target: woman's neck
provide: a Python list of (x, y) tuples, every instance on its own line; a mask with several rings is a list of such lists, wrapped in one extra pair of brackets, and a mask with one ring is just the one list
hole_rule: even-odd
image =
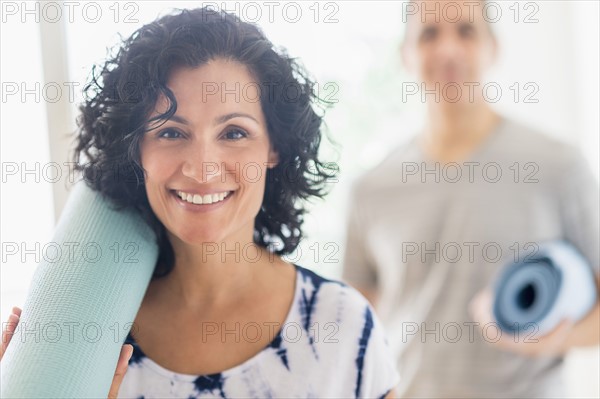
[(162, 302), (169, 301), (172, 306), (176, 306), (198, 314), (206, 314), (213, 310), (231, 308), (243, 302), (265, 283), (269, 275), (273, 275), (273, 268), (285, 263), (279, 257), (253, 242), (234, 239), (217, 243), (205, 243), (201, 245), (191, 245), (175, 238), (171, 239), (175, 255), (175, 265), (169, 274), (153, 282), (151, 295)]

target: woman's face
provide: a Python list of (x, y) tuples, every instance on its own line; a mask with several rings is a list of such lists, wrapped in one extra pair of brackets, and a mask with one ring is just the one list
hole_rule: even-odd
[[(145, 186), (150, 205), (158, 218), (172, 235), (189, 244), (215, 243), (219, 245), (226, 241), (251, 242), (255, 218), (261, 206), (264, 194), (267, 168), (275, 166), (278, 156), (271, 147), (260, 102), (258, 85), (244, 65), (234, 61), (215, 59), (197, 68), (180, 68), (173, 71), (167, 84), (177, 100), (177, 110), (174, 116), (159, 127), (155, 124), (150, 126), (151, 130), (145, 134), (140, 147), (142, 165), (146, 172)], [(161, 97), (150, 117), (166, 111), (168, 103)]]
[(468, 2), (437, 1), (433, 2), (414, 2), (416, 13), (409, 16), (407, 26), (403, 48), (403, 58), (408, 69), (419, 77), (429, 90), (435, 89), (437, 84), (442, 87), (449, 83), (458, 83), (463, 91), (468, 92), (469, 88), (465, 83), (471, 83), (480, 82), (485, 69), (491, 64), (495, 50), (495, 42), (484, 17), (484, 2)]

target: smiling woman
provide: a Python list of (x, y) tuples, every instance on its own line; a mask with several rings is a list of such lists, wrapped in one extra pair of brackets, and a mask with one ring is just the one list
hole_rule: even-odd
[[(254, 227), (254, 219), (262, 205), (267, 169), (277, 165), (277, 154), (270, 143), (266, 122), (259, 102), (249, 100), (244, 96), (240, 96), (239, 101), (223, 101), (222, 92), (207, 97), (202, 89), (207, 82), (216, 83), (218, 87), (247, 86), (253, 84), (253, 78), (243, 64), (223, 58), (216, 58), (197, 68), (180, 68), (173, 71), (167, 84), (177, 101), (177, 117), (150, 129), (144, 136), (140, 144), (141, 162), (146, 172), (146, 189), (151, 207), (168, 232), (188, 243), (200, 246), (204, 243), (227, 242), (228, 237), (237, 235), (237, 240), (252, 239)], [(167, 101), (163, 96), (149, 119), (155, 118), (168, 109)]]
[(325, 196), (327, 179), (337, 174), (318, 158), (322, 119), (314, 109), (319, 100), (312, 90), (313, 83), (300, 65), (272, 45), (258, 28), (224, 12), (196, 8), (165, 16), (139, 29), (123, 42), (115, 57), (107, 61), (86, 87), (87, 98), (82, 107), (74, 159), (88, 184), (121, 207), (137, 209), (158, 235), (160, 253), (152, 279), (126, 343), (134, 347), (124, 378), (125, 360), (121, 360), (112, 390), (124, 397), (390, 397), (399, 379), (382, 326), (367, 300), (355, 289), (339, 281), (326, 278), (281, 258), (298, 247), (305, 209), (301, 201)]

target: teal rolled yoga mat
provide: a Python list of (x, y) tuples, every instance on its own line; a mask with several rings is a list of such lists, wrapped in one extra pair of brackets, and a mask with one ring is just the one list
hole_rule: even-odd
[(17, 329), (1, 362), (1, 398), (107, 398), (121, 348), (136, 316), (149, 283), (158, 257), (158, 248), (154, 233), (142, 217), (130, 210), (116, 211), (111, 202), (87, 186), (84, 181), (79, 181), (73, 187), (49, 245), (41, 245), (46, 248), (32, 279)]
[(539, 244), (535, 252), (505, 266), (496, 282), (493, 308), (495, 319), (502, 330), (513, 333), (526, 330), (540, 336), (545, 335), (557, 326), (563, 318), (568, 317), (575, 321), (580, 320), (590, 311), (597, 301), (597, 291), (593, 271), (588, 262), (573, 245), (565, 241), (557, 240)]

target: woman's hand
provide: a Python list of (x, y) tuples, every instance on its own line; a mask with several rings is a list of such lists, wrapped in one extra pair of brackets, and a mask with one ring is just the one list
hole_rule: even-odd
[(21, 313), (21, 309), (17, 307), (13, 307), (12, 312), (9, 316), (6, 327), (2, 332), (2, 343), (0, 347), (0, 360), (2, 359), (8, 345), (13, 335), (19, 321)]
[(108, 399), (116, 399), (118, 394), (119, 388), (122, 382), (126, 372), (128, 368), (128, 362), (132, 355), (133, 351), (133, 346), (129, 344), (126, 344), (122, 346), (119, 358), (113, 379), (108, 395)]
[[(108, 399), (117, 399), (118, 391), (127, 370), (129, 360), (133, 352), (133, 347), (129, 343), (122, 346), (119, 358), (111, 386), (108, 395)], [(17, 307), (13, 307), (12, 312), (9, 316), (6, 327), (2, 332), (2, 344), (0, 348), (0, 360), (1, 360), (13, 336), (20, 319), (21, 313), (21, 309)]]

